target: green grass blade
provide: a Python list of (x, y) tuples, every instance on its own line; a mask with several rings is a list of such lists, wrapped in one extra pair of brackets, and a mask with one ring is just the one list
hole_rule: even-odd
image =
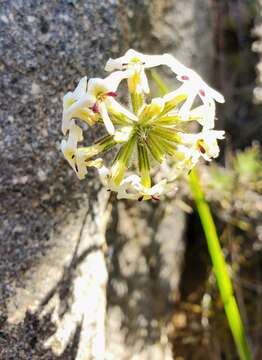
[(210, 209), (207, 202), (206, 203), (197, 170), (193, 169), (189, 177), (189, 181), (193, 195), (200, 218), (205, 235), (215, 274), (218, 286), (224, 306), (229, 325), (239, 354), (241, 360), (251, 360), (252, 358), (245, 332), (236, 300), (234, 296), (232, 284), (227, 267), (219, 241), (216, 229)]

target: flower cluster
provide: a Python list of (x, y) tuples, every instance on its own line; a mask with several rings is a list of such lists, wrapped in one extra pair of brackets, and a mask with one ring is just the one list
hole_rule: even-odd
[[(87, 77), (82, 78), (74, 91), (66, 94), (63, 101), (63, 108), (62, 131), (66, 138), (62, 140), (61, 147), (63, 154), (75, 172), (79, 179), (85, 179), (88, 167), (96, 167), (102, 181), (109, 190), (117, 193), (117, 197), (141, 200), (156, 199), (161, 195), (174, 189), (174, 182), (181, 173), (188, 172), (194, 167), (201, 157), (208, 161), (218, 156), (219, 152), (217, 140), (224, 138), (224, 131), (214, 130), (215, 110), (215, 101), (222, 103), (224, 99), (222, 95), (207, 85), (197, 73), (183, 65), (170, 54), (156, 55), (145, 55), (130, 48), (123, 57), (115, 59), (109, 59), (105, 67), (106, 71), (112, 73), (105, 78), (92, 78), (87, 81)], [(150, 89), (145, 69), (165, 65), (174, 73), (180, 84), (177, 89), (161, 97), (149, 99)], [(91, 129), (94, 124), (100, 124), (105, 128), (107, 135), (99, 139), (95, 143), (88, 146), (78, 146), (83, 140), (83, 129), (75, 123), (77, 119), (84, 121)], [(117, 91), (121, 82), (126, 82), (130, 100), (130, 110), (116, 101)], [(100, 155), (114, 148), (118, 149), (116, 155), (109, 167)], [(193, 121), (201, 125), (201, 131), (197, 133), (192, 132), (192, 125)]]

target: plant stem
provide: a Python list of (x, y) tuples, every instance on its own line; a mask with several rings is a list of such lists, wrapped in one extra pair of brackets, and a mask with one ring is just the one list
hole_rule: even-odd
[(236, 300), (234, 296), (232, 284), (227, 268), (227, 267), (219, 241), (216, 229), (210, 209), (207, 202), (206, 203), (197, 170), (193, 169), (189, 177), (189, 181), (193, 195), (200, 218), (205, 235), (215, 274), (218, 286), (230, 328), (239, 353), (240, 359), (245, 360), (251, 360), (252, 358), (245, 332)]
[[(238, 351), (241, 360), (252, 360), (252, 356), (249, 347), (247, 339), (237, 303), (234, 295), (232, 283), (228, 272), (227, 267), (219, 241), (218, 235), (209, 206), (204, 197), (204, 193), (202, 189), (201, 182), (197, 170), (194, 168), (189, 176), (189, 181), (191, 189), (196, 205), (200, 218), (207, 242), (209, 252), (213, 265), (215, 275), (229, 325)], [(151, 70), (150, 75), (157, 85), (162, 95), (166, 94), (169, 90), (165, 83), (155, 70)]]

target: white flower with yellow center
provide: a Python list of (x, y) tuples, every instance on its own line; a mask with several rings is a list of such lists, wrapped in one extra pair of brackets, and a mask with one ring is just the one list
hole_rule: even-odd
[(105, 66), (105, 70), (110, 72), (116, 70), (128, 70), (128, 79), (129, 89), (131, 93), (138, 92), (138, 93), (143, 92), (147, 94), (150, 92), (148, 81), (145, 73), (145, 69), (167, 64), (166, 54), (160, 55), (146, 55), (139, 52), (133, 49), (129, 49), (125, 54), (125, 55), (116, 59), (109, 59)]
[[(187, 174), (197, 163), (201, 157), (208, 161), (218, 156), (219, 152), (217, 141), (224, 138), (224, 131), (213, 130), (215, 117), (215, 100), (223, 102), (223, 96), (211, 88), (192, 70), (187, 68), (171, 55), (145, 55), (130, 49), (124, 56), (117, 59), (110, 59), (106, 66), (106, 71), (117, 70), (104, 79), (96, 78), (88, 80), (83, 78), (74, 92), (66, 95), (64, 111), (67, 115), (67, 121), (63, 116), (64, 130), (69, 128), (69, 135), (67, 140), (63, 140), (61, 147), (64, 155), (81, 180), (87, 175), (87, 167), (94, 166), (98, 169), (102, 183), (111, 191), (116, 192), (118, 198), (145, 200), (153, 199), (158, 200), (161, 195), (176, 189), (175, 180), (181, 174)], [(149, 94), (150, 90), (144, 69), (164, 64), (174, 71), (182, 84), (178, 89), (160, 97), (147, 100), (143, 94)], [(82, 114), (84, 108), (97, 116), (96, 122), (105, 128), (109, 134), (98, 140), (93, 145), (78, 147), (78, 142), (82, 141), (82, 131), (79, 126), (75, 125), (73, 118), (88, 121)], [(131, 109), (127, 108), (115, 100), (120, 82), (127, 80)], [(102, 160), (102, 154), (115, 148), (115, 156), (112, 162)], [(196, 122), (202, 126), (202, 131), (198, 133), (192, 133), (190, 122)], [(198, 95), (203, 103), (197, 107), (193, 108), (194, 100)]]
[(204, 129), (203, 128), (202, 132), (194, 134), (180, 134), (184, 145), (189, 147), (193, 151), (200, 156), (201, 156), (207, 161), (211, 161), (212, 158), (218, 157), (219, 153), (219, 147), (217, 141), (218, 140), (224, 139), (225, 132), (224, 131)]
[(89, 108), (87, 98), (87, 78), (85, 75), (79, 82), (76, 88), (73, 92), (69, 92), (64, 96), (63, 101), (63, 108), (62, 131), (65, 136), (68, 130), (69, 130), (71, 121), (74, 117), (82, 120), (86, 122), (91, 126), (98, 121), (98, 117), (96, 113), (95, 113)]
[(88, 94), (87, 99), (89, 105), (94, 113), (99, 113), (109, 134), (114, 134), (115, 130), (114, 126), (109, 116), (109, 113), (116, 114), (120, 114), (124, 116), (133, 120), (137, 119), (135, 115), (130, 112), (121, 105), (114, 99), (117, 95), (116, 91), (120, 83), (127, 75), (123, 72), (119, 71), (114, 73), (113, 73), (106, 78), (105, 79), (95, 78), (90, 79), (87, 85), (87, 90)]
[(100, 158), (94, 158), (99, 154), (103, 152), (108, 150), (115, 145), (115, 141), (111, 136), (107, 136), (103, 138), (97, 143), (91, 146), (87, 147), (77, 147), (77, 144), (83, 140), (82, 129), (78, 126), (72, 120), (69, 130), (69, 134), (67, 140), (63, 139), (61, 143), (61, 149), (66, 159), (77, 175), (80, 180), (84, 179), (88, 171), (87, 170), (88, 167), (93, 167), (100, 168), (103, 164), (103, 160)]

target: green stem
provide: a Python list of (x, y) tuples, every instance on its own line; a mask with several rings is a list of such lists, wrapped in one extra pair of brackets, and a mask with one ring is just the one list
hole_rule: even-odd
[(219, 241), (216, 229), (210, 209), (207, 202), (206, 203), (197, 170), (193, 169), (189, 177), (189, 182), (203, 228), (212, 262), (214, 271), (221, 296), (230, 328), (239, 353), (240, 359), (245, 360), (251, 360), (252, 358), (245, 332), (236, 300), (234, 296), (232, 284), (227, 268), (227, 267)]
[[(238, 351), (241, 360), (252, 360), (252, 356), (249, 347), (247, 339), (237, 303), (234, 295), (232, 283), (228, 272), (227, 267), (219, 241), (216, 229), (210, 209), (204, 197), (204, 193), (201, 186), (201, 182), (197, 170), (194, 168), (189, 176), (189, 181), (191, 189), (196, 205), (200, 218), (207, 242), (209, 252), (213, 265), (215, 275), (229, 325)], [(151, 76), (157, 85), (162, 95), (166, 94), (169, 90), (168, 88), (156, 71), (151, 70)]]
[(169, 88), (168, 87), (164, 82), (159, 75), (155, 70), (151, 69), (150, 72), (151, 77), (155, 82), (158, 87), (159, 91), (160, 91), (161, 95), (164, 95), (168, 93), (169, 92)]

